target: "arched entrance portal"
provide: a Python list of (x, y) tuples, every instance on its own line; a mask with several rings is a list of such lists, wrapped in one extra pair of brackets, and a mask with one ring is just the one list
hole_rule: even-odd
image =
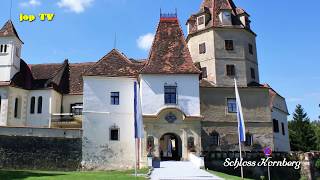
[(159, 150), (161, 161), (180, 161), (182, 156), (182, 143), (181, 138), (177, 135), (173, 133), (167, 133), (162, 136), (161, 136), (159, 144)]

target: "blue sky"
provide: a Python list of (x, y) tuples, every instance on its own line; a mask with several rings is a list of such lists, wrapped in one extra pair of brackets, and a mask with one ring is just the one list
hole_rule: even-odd
[[(114, 47), (115, 32), (117, 36), (117, 47), (129, 57), (138, 58), (146, 58), (149, 53), (137, 44), (139, 38), (148, 42), (151, 37), (143, 36), (155, 32), (159, 17), (160, 7), (165, 12), (173, 12), (177, 8), (180, 22), (186, 33), (185, 23), (190, 14), (198, 11), (201, 0), (184, 1), (178, 0), (13, 0), (12, 19), (22, 39), (25, 43), (22, 53), (23, 58), (30, 64), (60, 62), (67, 58), (72, 62), (97, 61)], [(281, 1), (277, 0), (259, 1), (234, 0), (238, 6), (246, 9), (251, 16), (253, 30), (258, 34), (257, 43), (261, 82), (269, 84), (287, 99), (289, 110), (291, 114), (297, 104), (301, 103), (312, 119), (316, 119), (320, 114), (320, 109), (318, 105), (320, 101), (320, 60), (319, 56), (320, 50), (320, 27), (318, 17), (318, 9), (320, 1), (312, 0), (305, 6), (299, 1)], [(55, 19), (51, 22), (19, 22), (19, 13), (33, 14), (44, 13), (55, 13)], [(10, 0), (2, 0), (0, 10), (0, 24), (4, 24), (9, 17)]]

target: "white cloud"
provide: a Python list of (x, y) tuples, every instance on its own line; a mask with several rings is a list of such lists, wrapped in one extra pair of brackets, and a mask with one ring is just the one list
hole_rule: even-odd
[(61, 0), (57, 3), (60, 8), (65, 8), (72, 12), (79, 13), (80, 13), (84, 12), (86, 8), (90, 6), (93, 2), (95, 0)]
[(26, 2), (22, 2), (21, 1), (20, 6), (25, 7), (35, 7), (41, 5), (41, 2), (38, 0), (30, 0)]
[(151, 33), (147, 33), (147, 34), (140, 36), (137, 40), (137, 44), (140, 49), (147, 51), (151, 48), (153, 42), (154, 36), (155, 35)]

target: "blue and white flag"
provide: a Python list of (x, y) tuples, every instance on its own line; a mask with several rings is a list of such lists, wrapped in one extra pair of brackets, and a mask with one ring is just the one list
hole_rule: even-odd
[(236, 97), (237, 113), (238, 126), (238, 130), (239, 138), (240, 142), (245, 142), (246, 140), (246, 136), (245, 125), (243, 115), (241, 102), (238, 90), (237, 83), (236, 79), (234, 80), (235, 82), (235, 89)]
[(135, 138), (138, 139), (143, 138), (143, 126), (142, 113), (140, 97), (140, 90), (139, 85), (135, 80), (134, 85), (134, 120), (135, 134)]

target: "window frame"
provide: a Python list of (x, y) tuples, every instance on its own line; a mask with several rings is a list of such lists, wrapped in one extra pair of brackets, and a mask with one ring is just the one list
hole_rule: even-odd
[(202, 43), (201, 43), (197, 46), (199, 46), (199, 54), (206, 54), (206, 43), (204, 42)]
[[(114, 127), (110, 127), (109, 132), (109, 140), (112, 141), (120, 141), (120, 128), (116, 126), (112, 126)], [(118, 136), (117, 134), (117, 139), (113, 139), (112, 136), (112, 131), (115, 131), (116, 129)]]
[(246, 133), (246, 141), (244, 142), (245, 146), (249, 147), (253, 146), (253, 135), (249, 133)]
[(14, 106), (15, 104), (14, 109), (14, 118), (20, 118), (19, 115), (19, 98), (17, 97), (16, 96), (15, 101)]
[(273, 132), (275, 133), (279, 133), (280, 131), (279, 125), (279, 121), (277, 119), (273, 119)]
[(118, 91), (113, 91), (115, 92), (110, 92), (110, 104), (114, 106), (116, 106), (120, 105), (120, 92)]
[(254, 68), (250, 68), (250, 70), (251, 78), (255, 80), (256, 78), (256, 73)]
[[(165, 85), (164, 88), (164, 104), (169, 105), (177, 105), (178, 103), (177, 86), (175, 85), (176, 86), (172, 85)], [(167, 92), (168, 89), (173, 89), (175, 90), (174, 94), (173, 92)], [(175, 97), (174, 98), (174, 99), (171, 98)], [(169, 96), (171, 97), (168, 97)], [(167, 101), (168, 100), (170, 101)]]
[(211, 145), (214, 146), (220, 146), (220, 134), (218, 132), (214, 131), (210, 133), (210, 137), (212, 140), (212, 141)]
[(35, 108), (36, 100), (35, 96), (32, 96), (30, 100), (30, 114), (35, 114)]
[[(227, 104), (226, 102), (227, 113), (230, 114), (236, 114), (237, 112), (237, 107), (236, 98), (226, 98)], [(230, 106), (229, 105), (229, 101), (232, 101), (230, 100), (234, 100), (234, 106), (232, 106), (232, 107)], [(234, 111), (230, 111), (230, 108), (231, 107), (231, 109), (235, 110), (234, 109), (236, 110)]]
[(208, 77), (207, 68), (208, 67), (201, 67), (201, 74), (202, 78), (207, 78)]
[[(237, 76), (236, 75), (236, 66), (233, 64), (227, 64), (226, 67), (226, 76), (233, 77)], [(230, 68), (232, 69), (229, 69)]]
[(285, 126), (283, 122), (281, 122), (282, 134), (284, 137), (286, 135), (285, 128)]
[[(205, 24), (205, 15), (200, 15), (202, 16), (198, 16), (197, 19), (197, 26), (201, 26)], [(200, 20), (201, 18), (201, 22)], [(201, 23), (201, 24), (200, 25), (200, 23)]]
[(41, 96), (38, 97), (37, 108), (37, 114), (42, 114), (43, 108), (43, 97)]
[(251, 55), (254, 55), (253, 49), (253, 45), (254, 44), (248, 43), (248, 50)]
[(229, 51), (233, 51), (234, 49), (234, 41), (232, 40), (225, 40), (225, 50)]

